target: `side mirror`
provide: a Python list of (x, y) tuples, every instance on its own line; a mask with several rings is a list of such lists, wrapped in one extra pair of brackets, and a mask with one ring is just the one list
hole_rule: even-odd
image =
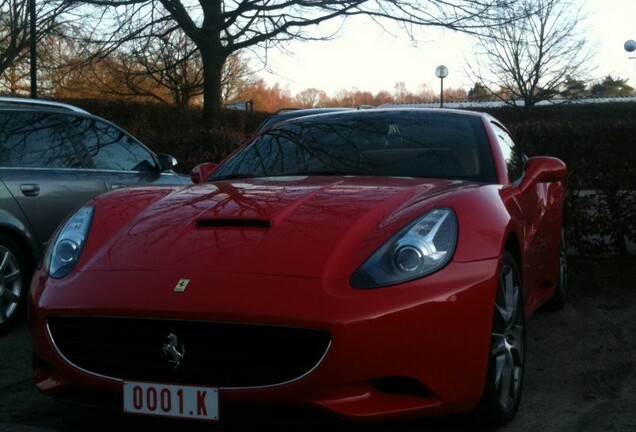
[(552, 182), (561, 181), (565, 179), (567, 173), (567, 169), (565, 163), (559, 159), (551, 157), (532, 157), (527, 160), (525, 164), (524, 174), (521, 182), (520, 187), (523, 192), (539, 183), (546, 182)]
[(207, 162), (198, 165), (193, 168), (190, 174), (191, 179), (194, 184), (200, 183), (204, 181), (215, 171), (219, 164), (212, 162)]
[(159, 153), (157, 155), (159, 166), (161, 172), (173, 170), (178, 164), (177, 159), (172, 156), (167, 154)]

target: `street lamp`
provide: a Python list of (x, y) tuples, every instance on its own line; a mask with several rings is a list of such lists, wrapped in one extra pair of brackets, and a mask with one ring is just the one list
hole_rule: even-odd
[(29, 30), (30, 38), (30, 67), (31, 89), (31, 98), (37, 98), (37, 69), (36, 62), (37, 58), (36, 49), (36, 40), (37, 36), (36, 29), (36, 0), (29, 0), (28, 6), (29, 8), (29, 20), (30, 26)]
[[(628, 53), (633, 53), (636, 49), (636, 41), (632, 40), (627, 40), (624, 44), (624, 50)], [(634, 76), (632, 82), (632, 87), (636, 81), (636, 70), (635, 68)], [(636, 59), (636, 57), (630, 56), (629, 59)]]
[(435, 73), (438, 78), (440, 78), (441, 82), (440, 99), (440, 108), (443, 108), (443, 102), (444, 98), (443, 93), (443, 82), (444, 78), (448, 76), (448, 69), (445, 65), (441, 65), (436, 68)]

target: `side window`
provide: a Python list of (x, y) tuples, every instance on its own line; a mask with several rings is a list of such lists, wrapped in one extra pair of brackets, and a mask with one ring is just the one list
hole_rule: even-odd
[(122, 171), (156, 171), (156, 163), (151, 153), (142, 145), (132, 137), (115, 127), (99, 120), (88, 118), (77, 118), (73, 124), (84, 144), (88, 154), (98, 169)]
[(511, 137), (506, 130), (496, 123), (492, 123), (497, 137), (497, 141), (507, 166), (508, 176), (510, 182), (515, 182), (522, 177), (524, 164), (522, 155), (519, 151)]
[(85, 167), (80, 159), (64, 125), (55, 114), (44, 113), (14, 112), (1, 112), (0, 117), (0, 166), (7, 167), (42, 168), (81, 168)]

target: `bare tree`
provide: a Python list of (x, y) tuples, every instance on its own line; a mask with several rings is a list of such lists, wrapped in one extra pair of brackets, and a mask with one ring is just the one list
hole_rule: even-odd
[[(203, 94), (203, 69), (200, 53), (183, 32), (175, 31), (157, 38), (144, 40), (142, 45), (137, 45), (131, 50), (118, 49), (115, 54), (117, 61), (109, 63), (114, 76), (120, 77), (126, 88), (122, 92), (112, 81), (108, 84), (111, 92), (122, 96), (147, 97), (166, 103), (173, 103), (187, 107), (195, 98), (199, 99)], [(246, 87), (255, 83), (254, 73), (238, 51), (229, 55), (223, 66), (221, 84), (221, 102), (226, 103), (236, 100)]]
[(236, 101), (246, 102), (244, 95), (249, 87), (257, 86), (257, 79), (254, 71), (240, 52), (233, 52), (227, 59), (223, 67), (221, 84), (222, 92), (222, 102), (225, 103)]
[[(78, 58), (81, 53), (72, 46), (62, 52), (71, 54), (66, 59), (59, 50), (48, 50), (45, 58), (50, 59), (49, 64), (54, 66), (56, 80), (50, 93), (60, 97), (97, 97), (101, 95), (111, 95), (116, 97), (144, 101), (151, 100), (157, 102), (188, 106), (192, 103), (200, 103), (200, 97), (203, 92), (203, 80), (200, 54), (181, 32), (172, 32), (159, 39), (140, 40), (125, 44), (96, 62), (85, 61), (91, 57), (82, 59)], [(222, 102), (227, 103), (241, 98), (247, 88), (256, 84), (255, 73), (238, 52), (229, 56), (223, 67), (222, 90)]]
[[(24, 0), (0, 0), (0, 73), (9, 89), (21, 89), (19, 82), (25, 77), (22, 71), (28, 59), (31, 40), (29, 28), (30, 24), (28, 2)], [(77, 3), (65, 1), (39, 0), (36, 4), (36, 34), (37, 44), (52, 35), (58, 34), (61, 28), (70, 26), (74, 17), (66, 14), (77, 8)]]
[(261, 78), (253, 84), (248, 86), (239, 93), (238, 97), (244, 101), (251, 100), (255, 110), (265, 112), (276, 112), (278, 109), (291, 107), (295, 105), (288, 88), (283, 88), (277, 83), (270, 87)]
[(406, 84), (402, 81), (394, 83), (394, 89), (393, 96), (396, 103), (410, 103), (414, 102), (414, 95), (407, 89)]
[(165, 22), (155, 24), (158, 32), (154, 37), (140, 38), (130, 38), (101, 61), (108, 72), (105, 76), (96, 73), (96, 65), (89, 62), (88, 66), (91, 70), (93, 79), (102, 91), (116, 96), (139, 99), (149, 99), (165, 103), (172, 103), (187, 106), (191, 100), (203, 93), (203, 77), (201, 59), (196, 47), (183, 32), (172, 28)]
[(511, 20), (509, 25), (496, 28), (488, 27), (486, 19), (483, 33), (476, 35), (476, 46), (474, 59), (467, 63), (467, 71), (484, 87), (492, 94), (512, 105), (518, 105), (521, 101), (526, 108), (532, 108), (537, 102), (555, 97), (568, 80), (582, 80), (588, 72), (592, 53), (582, 27), (585, 17), (582, 13), (580, 2), (569, 0), (522, 0), (513, 7), (501, 10), (502, 13), (512, 13), (515, 17), (527, 16), (517, 20)]
[[(71, 24), (60, 25), (55, 32), (50, 33), (41, 39), (38, 44), (38, 94), (54, 97), (65, 97), (64, 92), (68, 82), (73, 80), (82, 81), (85, 79), (82, 69), (78, 67), (79, 60), (77, 54), (82, 48), (68, 36), (72, 34), (78, 29), (72, 22)], [(79, 93), (84, 97), (88, 94)]]
[(313, 88), (308, 88), (298, 93), (295, 98), (298, 103), (300, 107), (307, 108), (315, 108), (325, 106), (328, 104), (329, 98), (325, 91), (319, 89)]
[(126, 85), (133, 94), (145, 95), (165, 101), (155, 89), (163, 90), (170, 94), (172, 101), (177, 104), (187, 106), (191, 99), (202, 94), (203, 82), (201, 59), (195, 46), (182, 31), (169, 31), (152, 38), (131, 41), (131, 46), (118, 52), (118, 62), (121, 66)]
[[(204, 96), (203, 121), (204, 130), (212, 134), (219, 131), (222, 94), (221, 86), (223, 65), (231, 54), (242, 50), (258, 48), (266, 49), (293, 40), (323, 40), (335, 36), (321, 34), (319, 24), (329, 21), (342, 20), (359, 15), (369, 16), (379, 23), (391, 21), (396, 22), (410, 35), (414, 37), (414, 30), (420, 26), (435, 26), (470, 32), (480, 28), (484, 23), (476, 18), (489, 17), (488, 25), (510, 19), (510, 15), (497, 15), (497, 11), (508, 3), (520, 0), (325, 0), (316, 1), (282, 0), (173, 0), (82, 0), (86, 4), (92, 4), (100, 14), (102, 25), (89, 35), (92, 41), (101, 43), (105, 49), (111, 49), (123, 40), (140, 39), (157, 36), (172, 30), (181, 29), (194, 44), (200, 53), (202, 63)], [(111, 31), (107, 33), (105, 23), (111, 24)]]

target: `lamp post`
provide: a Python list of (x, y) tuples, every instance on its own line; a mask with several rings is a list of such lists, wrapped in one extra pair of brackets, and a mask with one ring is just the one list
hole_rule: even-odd
[(444, 78), (448, 76), (448, 69), (445, 65), (441, 65), (436, 68), (435, 73), (438, 78), (440, 78), (441, 83), (440, 92), (440, 108), (443, 108), (443, 102), (444, 98), (443, 91), (443, 82)]
[[(631, 40), (627, 40), (624, 44), (624, 50), (628, 53), (634, 53), (635, 50), (636, 52), (636, 41), (629, 39)], [(636, 85), (636, 80), (633, 76), (632, 86)], [(636, 57), (630, 56), (629, 59), (636, 59)], [(636, 77), (636, 72), (634, 72), (634, 76)]]
[(36, 62), (37, 58), (36, 51), (36, 36), (36, 7), (35, 0), (29, 0), (28, 7), (29, 5), (30, 33), (30, 67), (31, 89), (31, 98), (36, 99), (37, 97), (37, 69)]

